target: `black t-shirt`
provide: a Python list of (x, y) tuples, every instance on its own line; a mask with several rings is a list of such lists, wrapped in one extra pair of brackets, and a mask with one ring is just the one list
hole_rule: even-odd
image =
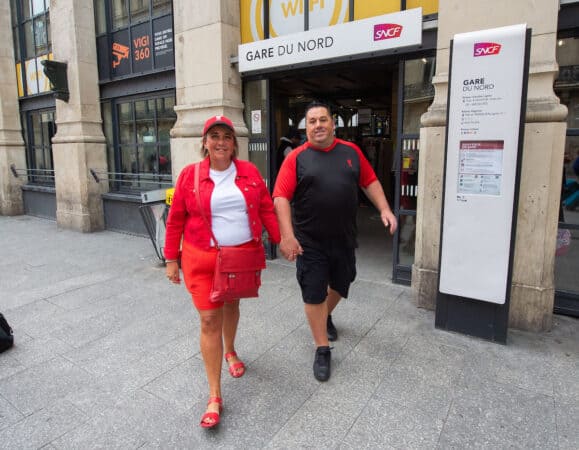
[(332, 145), (325, 149), (318, 149), (307, 143), (299, 147), (286, 158), (280, 170), (273, 193), (274, 198), (280, 196), (292, 201), (292, 220), (296, 237), (302, 244), (313, 245), (319, 242), (337, 241), (350, 247), (356, 247), (357, 226), (356, 219), (358, 204), (358, 186), (366, 187), (376, 179), (376, 175), (358, 147), (352, 143), (336, 139)]

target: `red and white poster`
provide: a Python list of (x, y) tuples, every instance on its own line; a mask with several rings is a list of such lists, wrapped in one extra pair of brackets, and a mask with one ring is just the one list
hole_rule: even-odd
[(500, 195), (501, 191), (501, 183), (503, 175), (503, 157), (504, 141), (468, 141), (460, 141), (458, 180), (458, 185), (457, 190), (458, 194), (481, 195)]

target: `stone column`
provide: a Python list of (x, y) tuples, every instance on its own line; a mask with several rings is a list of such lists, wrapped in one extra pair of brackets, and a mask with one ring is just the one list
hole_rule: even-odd
[(565, 119), (567, 111), (553, 92), (553, 82), (557, 72), (556, 55), (556, 39), (559, 2), (555, 0), (546, 0), (538, 6), (527, 0), (481, 2), (477, 0), (449, 0), (440, 3), (437, 51), (437, 72), (434, 82), (436, 92), (434, 102), (422, 118), (421, 143), (416, 249), (412, 283), (415, 301), (418, 306), (433, 309), (436, 303), (442, 195), (442, 185), (447, 101), (450, 42), (454, 34), (521, 23), (526, 23), (532, 30), (532, 43), (521, 180), (518, 211), (509, 322), (510, 327), (534, 331), (549, 330), (552, 324), (554, 293), (554, 262), (566, 124)]
[(26, 169), (25, 148), (21, 130), (19, 106), (12, 33), (10, 2), (0, 2), (0, 215), (17, 215), (23, 213), (23, 205), (22, 192), (20, 186), (26, 182), (26, 175), (21, 173), (17, 179), (13, 174), (11, 166), (20, 169)]
[(240, 149), (240, 158), (248, 159), (248, 131), (243, 119), (242, 88), (241, 78), (237, 70), (230, 62), (230, 57), (237, 54), (237, 47), (240, 42), (240, 6), (238, 0), (224, 0), (216, 2), (181, 0), (173, 0), (174, 14), (176, 101), (177, 120), (171, 132), (172, 175), (175, 181), (183, 166), (200, 159), (201, 135), (205, 120), (212, 115), (223, 114), (232, 120), (236, 128)]
[(56, 99), (56, 116), (57, 132), (53, 139), (53, 152), (57, 209), (57, 222), (58, 226), (79, 231), (88, 232), (104, 229), (104, 216), (101, 195), (109, 189), (106, 180), (97, 183), (90, 173), (91, 168), (97, 172), (105, 172), (107, 167), (105, 139), (103, 134), (100, 108), (93, 0), (51, 0), (50, 12), (53, 52), (54, 60), (68, 63), (67, 71), (70, 96), (68, 103)]

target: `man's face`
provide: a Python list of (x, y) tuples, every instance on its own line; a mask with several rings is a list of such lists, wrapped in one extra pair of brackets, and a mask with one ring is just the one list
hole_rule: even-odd
[(308, 141), (316, 147), (323, 148), (329, 147), (332, 143), (334, 139), (334, 123), (333, 119), (330, 115), (328, 109), (324, 107), (315, 107), (310, 109), (309, 109), (306, 115), (306, 132)]

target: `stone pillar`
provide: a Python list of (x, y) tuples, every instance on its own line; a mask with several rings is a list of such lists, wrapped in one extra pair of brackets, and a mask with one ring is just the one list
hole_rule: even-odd
[(436, 92), (434, 102), (422, 118), (421, 143), (416, 249), (412, 286), (417, 306), (433, 309), (436, 303), (442, 195), (442, 185), (447, 101), (450, 42), (454, 34), (521, 23), (526, 23), (532, 30), (532, 43), (521, 180), (518, 211), (509, 322), (510, 327), (534, 331), (549, 330), (552, 324), (554, 293), (554, 262), (566, 124), (564, 122), (567, 111), (553, 92), (553, 82), (557, 72), (556, 55), (556, 39), (559, 2), (555, 0), (546, 0), (538, 6), (527, 0), (481, 2), (477, 0), (451, 0), (440, 3), (437, 51), (437, 72), (434, 82)]
[(243, 119), (242, 86), (240, 75), (237, 70), (230, 62), (230, 57), (237, 54), (237, 47), (240, 42), (240, 6), (238, 0), (224, 0), (216, 2), (173, 0), (174, 14), (176, 101), (177, 120), (171, 132), (172, 175), (175, 181), (183, 166), (200, 159), (201, 135), (205, 120), (212, 115), (223, 114), (232, 120), (236, 128), (240, 148), (239, 156), (243, 159), (248, 159), (248, 131)]
[(96, 231), (104, 229), (104, 216), (101, 195), (109, 189), (106, 179), (97, 184), (90, 171), (105, 172), (107, 168), (105, 139), (103, 134), (100, 108), (93, 0), (52, 0), (50, 9), (53, 52), (54, 60), (68, 63), (67, 71), (70, 96), (68, 103), (56, 99), (56, 116), (57, 132), (53, 139), (53, 152), (57, 209), (57, 224), (61, 227), (86, 232)]
[(17, 215), (23, 213), (23, 203), (21, 187), (26, 181), (26, 175), (21, 172), (16, 179), (10, 166), (20, 169), (26, 169), (25, 148), (21, 130), (18, 96), (11, 21), (10, 2), (0, 2), (0, 215)]

